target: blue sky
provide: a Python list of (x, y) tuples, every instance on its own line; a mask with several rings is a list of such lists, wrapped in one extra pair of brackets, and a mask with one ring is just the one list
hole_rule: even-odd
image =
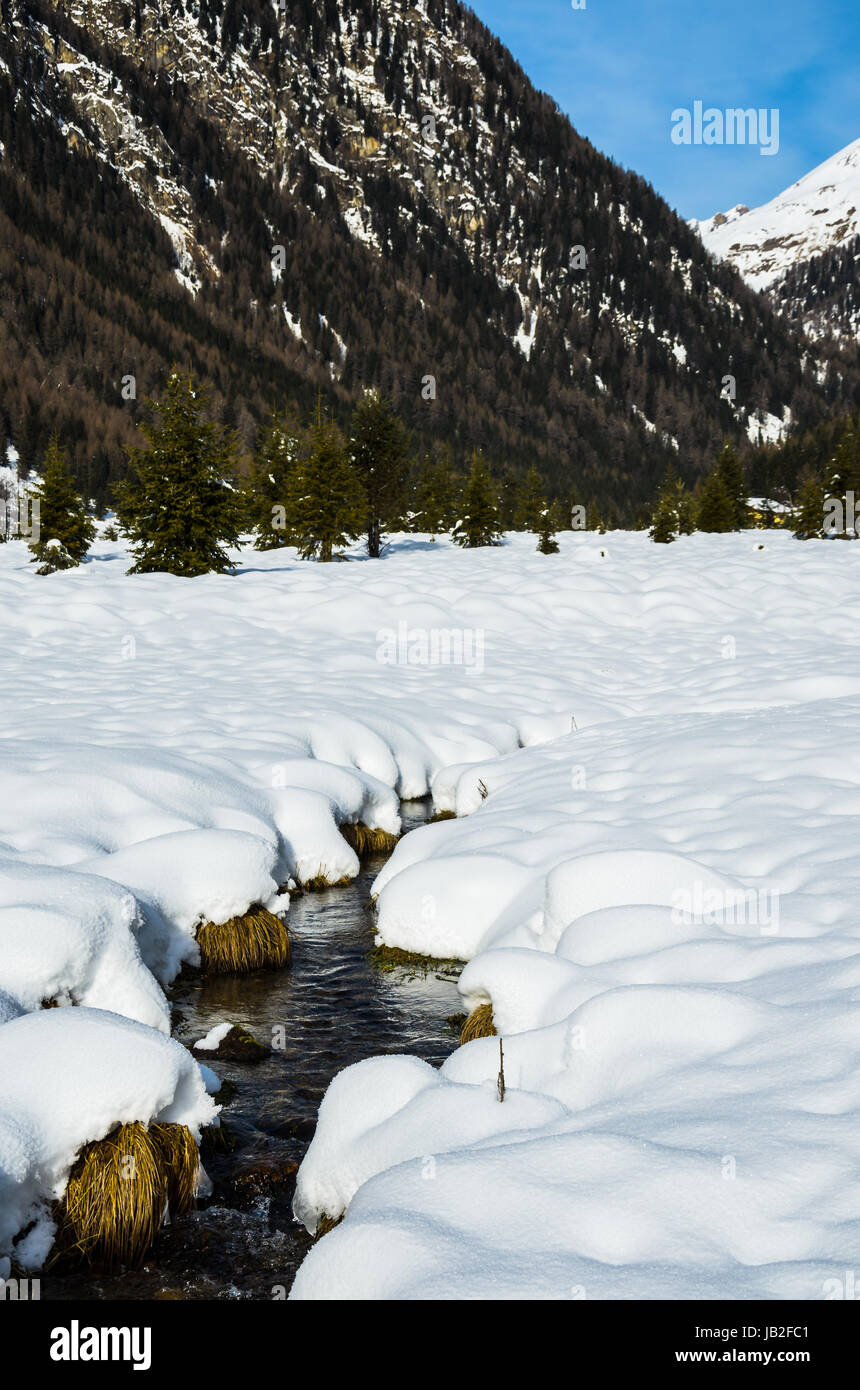
[[(552, 95), (579, 131), (602, 151), (646, 177), (684, 217), (705, 217), (738, 204), (760, 205), (860, 135), (860, 0), (619, 0), (586, 0), (584, 10), (572, 10), (571, 0), (469, 0), (474, 11), (505, 42), (535, 84)], [(674, 145), (670, 138), (672, 110), (692, 107), (698, 99), (708, 106), (779, 109), (779, 152), (769, 157), (753, 146)]]

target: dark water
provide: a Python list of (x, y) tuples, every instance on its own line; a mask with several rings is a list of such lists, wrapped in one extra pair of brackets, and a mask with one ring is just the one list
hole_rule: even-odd
[[(256, 1064), (216, 1061), (209, 1063), (221, 1078), (236, 1085), (235, 1095), (221, 1115), (232, 1149), (203, 1147), (203, 1163), (215, 1189), (207, 1203), (163, 1232), (144, 1269), (101, 1277), (82, 1273), (42, 1273), (41, 1298), (271, 1299), (289, 1288), (311, 1240), (290, 1214), (295, 1171), (312, 1137), (319, 1103), (332, 1077), (349, 1064), (382, 1053), (410, 1053), (438, 1066), (456, 1048), (458, 1030), (448, 1021), (462, 1009), (455, 978), (404, 971), (381, 972), (368, 961), (375, 933), (369, 891), (385, 859), (367, 860), (360, 877), (348, 887), (292, 899), (288, 920), (294, 949), (291, 970), (243, 977), (181, 980), (173, 989), (174, 1036), (189, 1045), (223, 1021), (238, 1023), (267, 1045), (278, 1044), (268, 1059)], [(405, 831), (429, 818), (429, 801), (402, 806)]]

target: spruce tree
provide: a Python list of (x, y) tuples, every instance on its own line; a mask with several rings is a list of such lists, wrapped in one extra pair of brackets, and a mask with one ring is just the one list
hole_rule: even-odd
[(422, 463), (418, 478), (416, 492), (417, 510), (415, 514), (416, 529), (435, 535), (450, 531), (457, 519), (458, 481), (453, 472), (450, 449), (446, 446), (436, 457), (426, 456)]
[(454, 541), (465, 548), (499, 545), (501, 538), (496, 492), (488, 465), (481, 451), (476, 449), (472, 456), (470, 473), (464, 488), (461, 507), (461, 515), (453, 531)]
[(332, 562), (335, 548), (343, 546), (363, 531), (367, 514), (366, 497), (356, 472), (350, 463), (344, 439), (337, 427), (325, 417), (318, 405), (316, 420), (310, 432), (308, 451), (297, 462), (290, 476), (287, 506), (291, 535), (303, 558), (317, 557), (322, 562)]
[(162, 402), (148, 402), (156, 420), (142, 424), (149, 448), (129, 450), (130, 477), (118, 487), (117, 516), (129, 539), (135, 563), (129, 573), (165, 572), (192, 578), (210, 572), (224, 573), (232, 568), (226, 547), (237, 544), (241, 522), (241, 496), (230, 483), (239, 467), (234, 433), (205, 418), (206, 393), (196, 388), (192, 372), (181, 376), (175, 369), (169, 378)]
[(545, 509), (539, 531), (538, 553), (547, 555), (559, 553), (559, 546), (553, 531), (549, 509)]
[(296, 416), (291, 412), (273, 414), (254, 455), (247, 495), (246, 522), (256, 533), (254, 548), (263, 552), (292, 544), (289, 520), (286, 510), (290, 478), (302, 447), (304, 431)]
[(661, 487), (653, 513), (649, 535), (655, 543), (666, 544), (674, 542), (678, 532), (677, 495), (677, 481), (670, 469)]
[(692, 495), (686, 487), (683, 481), (679, 480), (677, 485), (676, 500), (676, 513), (678, 530), (679, 534), (686, 535), (692, 534), (696, 529), (696, 504)]
[(401, 517), (405, 486), (409, 468), (409, 448), (405, 427), (388, 402), (378, 391), (369, 391), (355, 407), (352, 418), (349, 459), (363, 488), (368, 555), (375, 559), (380, 556), (383, 532)]
[(571, 530), (571, 518), (567, 507), (561, 499), (555, 497), (549, 505), (549, 518), (553, 533)]
[(728, 492), (723, 477), (715, 467), (704, 480), (699, 496), (696, 517), (697, 528), (702, 532), (721, 533), (729, 532), (735, 529), (736, 510), (735, 501)]
[(860, 504), (860, 424), (850, 417), (840, 435), (830, 464), (834, 485), (830, 491), (831, 496), (840, 498), (843, 504), (843, 528), (841, 534), (845, 537), (857, 535), (855, 520)]
[(543, 480), (535, 465), (531, 465), (527, 473), (523, 485), (516, 527), (540, 535), (547, 506), (544, 494)]
[(732, 441), (726, 441), (715, 465), (716, 470), (732, 503), (732, 526), (728, 529), (743, 530), (749, 523), (748, 492), (744, 468), (736, 453)]
[(42, 475), (34, 496), (39, 508), (39, 537), (28, 547), (39, 567), (37, 573), (44, 575), (78, 566), (85, 557), (96, 534), (95, 525), (76, 489), (65, 451), (60, 445), (57, 434), (51, 437), (43, 462)]
[(794, 534), (796, 538), (804, 540), (823, 536), (825, 497), (823, 486), (813, 473), (807, 473), (802, 482), (798, 503), (798, 509)]

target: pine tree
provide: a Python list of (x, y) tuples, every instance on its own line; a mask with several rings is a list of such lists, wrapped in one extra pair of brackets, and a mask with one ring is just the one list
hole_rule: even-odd
[(549, 509), (545, 509), (539, 531), (538, 553), (547, 555), (559, 553), (559, 546), (554, 534), (550, 517)]
[(547, 506), (544, 494), (543, 479), (534, 464), (529, 469), (523, 484), (519, 510), (517, 518), (517, 527), (535, 534), (540, 534)]
[(838, 497), (842, 502), (843, 527), (841, 533), (844, 537), (857, 535), (855, 520), (860, 502), (860, 422), (850, 417), (839, 437), (830, 465), (834, 485), (829, 491), (831, 497)]
[(51, 438), (43, 461), (42, 476), (34, 495), (39, 507), (39, 537), (28, 547), (34, 558), (40, 562), (37, 572), (42, 575), (77, 567), (85, 557), (96, 534), (95, 525), (75, 487), (64, 449), (60, 445), (58, 437), (55, 433)]
[(290, 532), (304, 559), (318, 557), (321, 562), (332, 562), (335, 548), (343, 546), (363, 531), (367, 513), (366, 497), (356, 472), (349, 461), (343, 436), (318, 405), (316, 420), (310, 432), (308, 452), (298, 460), (291, 474), (287, 502)]
[(681, 534), (689, 534), (696, 529), (695, 505), (682, 480), (677, 477), (674, 468), (670, 465), (665, 474), (651, 515), (649, 535), (656, 543), (671, 543)]
[(802, 482), (798, 503), (798, 511), (796, 520), (795, 537), (803, 540), (823, 536), (825, 504), (825, 496), (823, 486), (813, 473), (807, 473)]
[(749, 523), (748, 492), (744, 468), (735, 451), (733, 444), (729, 440), (724, 445), (715, 465), (716, 470), (732, 503), (732, 525), (729, 529), (739, 530), (745, 528)]
[(292, 541), (286, 508), (290, 478), (302, 448), (304, 432), (296, 416), (291, 412), (285, 412), (281, 415), (273, 414), (261, 439), (253, 460), (247, 496), (246, 522), (256, 532), (255, 549), (265, 551), (290, 545)]
[(567, 507), (558, 497), (551, 502), (549, 509), (549, 519), (554, 534), (571, 529), (571, 516)]
[(383, 532), (400, 518), (409, 464), (408, 440), (405, 427), (388, 402), (378, 391), (369, 391), (355, 407), (352, 418), (349, 458), (362, 486), (365, 500), (365, 524), (368, 554), (373, 558), (380, 557)]
[(458, 481), (453, 472), (450, 449), (446, 447), (437, 457), (426, 456), (422, 463), (419, 473), (416, 491), (417, 511), (415, 515), (416, 529), (425, 531), (433, 535), (450, 531), (457, 519)]
[(505, 466), (495, 484), (498, 508), (499, 526), (502, 531), (521, 529), (522, 525), (521, 518), (524, 490), (523, 480), (509, 467)]
[(692, 495), (688, 490), (682, 480), (679, 480), (677, 485), (676, 504), (677, 523), (679, 534), (686, 535), (692, 534), (696, 529), (696, 517), (697, 511), (696, 504)]
[(241, 496), (230, 483), (239, 468), (234, 433), (205, 418), (206, 400), (204, 391), (196, 389), (192, 372), (181, 376), (175, 369), (169, 378), (162, 402), (147, 402), (157, 419), (142, 426), (150, 447), (129, 450), (130, 477), (118, 487), (117, 516), (130, 541), (135, 563), (129, 573), (166, 572), (191, 578), (210, 572), (226, 573), (231, 567), (226, 547), (237, 544), (241, 519)]
[(678, 533), (678, 482), (671, 467), (667, 473), (659, 492), (652, 518), (649, 536), (655, 543), (666, 544), (674, 542)]
[(470, 473), (464, 488), (462, 500), (462, 514), (453, 531), (454, 541), (465, 548), (499, 545), (501, 538), (496, 492), (487, 463), (481, 451), (477, 449), (472, 456)]
[(736, 510), (735, 501), (728, 492), (724, 481), (718, 470), (714, 468), (703, 482), (699, 496), (696, 517), (697, 528), (703, 532), (720, 533), (730, 532), (735, 528)]

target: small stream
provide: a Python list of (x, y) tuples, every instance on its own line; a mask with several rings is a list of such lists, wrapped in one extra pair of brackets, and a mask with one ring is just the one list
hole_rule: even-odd
[[(360, 876), (348, 887), (292, 898), (288, 919), (293, 949), (292, 969), (243, 977), (180, 978), (171, 991), (175, 1038), (189, 1046), (220, 1022), (237, 1022), (265, 1045), (282, 1044), (260, 1063), (209, 1061), (209, 1065), (236, 1090), (221, 1116), (231, 1148), (204, 1141), (202, 1161), (215, 1187), (210, 1200), (163, 1232), (142, 1269), (99, 1277), (87, 1272), (42, 1275), (41, 1299), (271, 1299), (289, 1288), (312, 1240), (290, 1213), (297, 1168), (313, 1136), (319, 1103), (333, 1076), (349, 1064), (380, 1054), (410, 1053), (439, 1066), (457, 1046), (459, 1026), (451, 1022), (463, 1009), (453, 975), (380, 970), (367, 959), (375, 941), (370, 889), (385, 860), (381, 857), (365, 861)], [(429, 800), (402, 804), (404, 832), (426, 822), (432, 810)]]

